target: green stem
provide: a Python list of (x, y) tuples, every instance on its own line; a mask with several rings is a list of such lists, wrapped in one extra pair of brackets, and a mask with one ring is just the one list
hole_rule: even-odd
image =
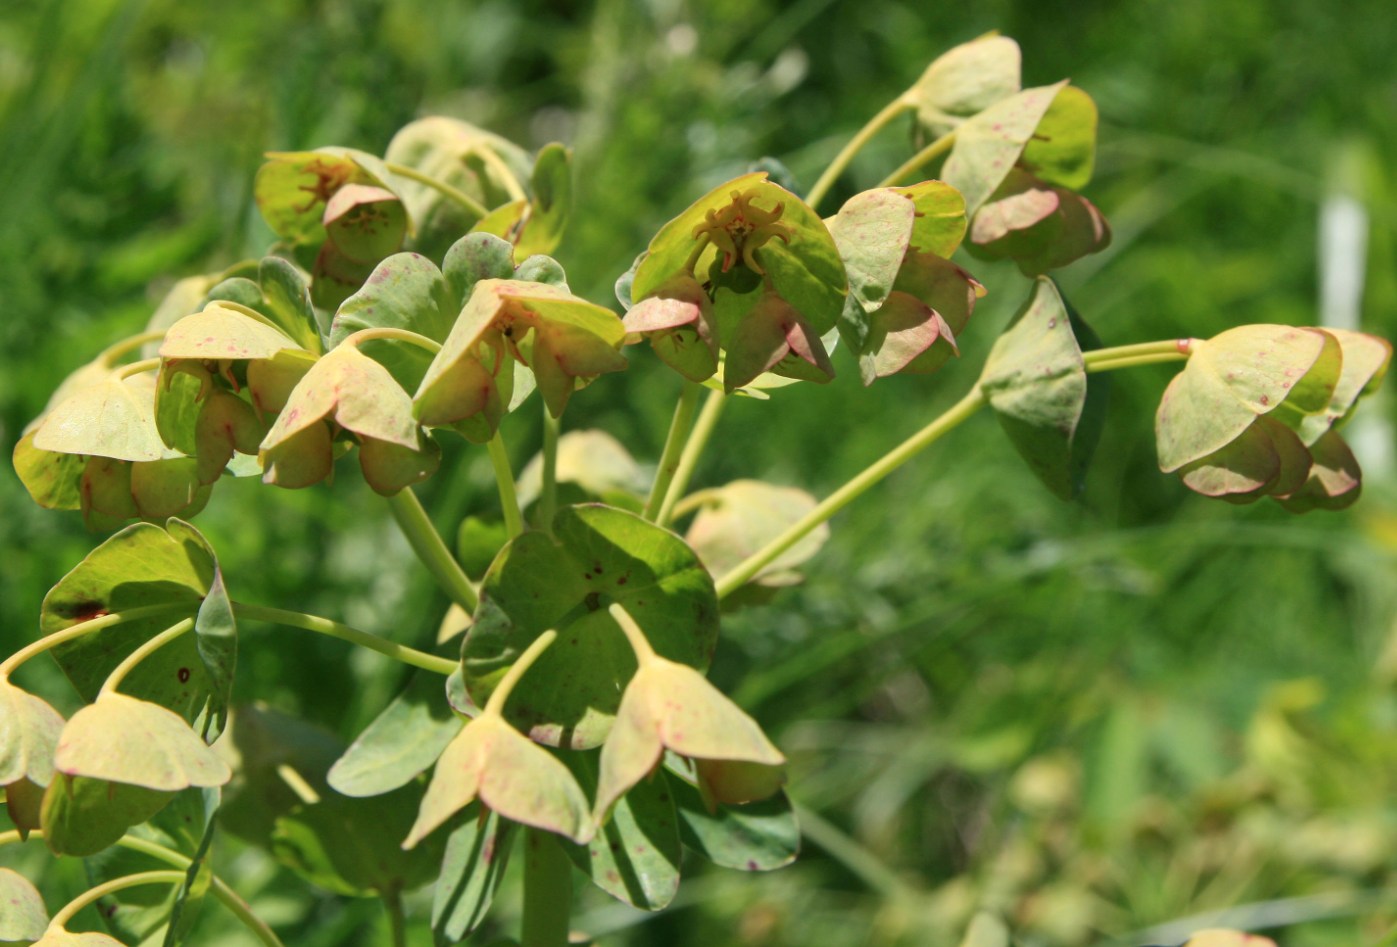
[(489, 212), (480, 202), (454, 187), (408, 166), (393, 162), (386, 162), (385, 166), (389, 172), (420, 184), (436, 191), (459, 205), (478, 218), (484, 218)]
[(339, 639), (377, 652), (406, 664), (436, 673), (450, 676), (457, 668), (458, 662), (426, 653), (325, 618), (272, 607), (233, 602), (234, 614), (239, 618), (262, 621), (294, 627)]
[(406, 919), (404, 913), (401, 895), (397, 890), (384, 892), (382, 897), (389, 920), (392, 947), (406, 947), (407, 942), (406, 933)]
[(882, 187), (892, 186), (901, 180), (912, 175), (928, 163), (951, 149), (955, 141), (955, 131), (950, 131), (933, 141), (918, 152), (897, 169), (885, 177), (877, 186)]
[(154, 616), (170, 614), (182, 610), (182, 606), (150, 605), (108, 614), (84, 621), (46, 636), (21, 649), (0, 662), (0, 679), (6, 678), (25, 661), (54, 647), (109, 627)]
[(500, 432), (497, 431), (488, 443), (487, 447), (494, 471), (499, 492), (503, 516), (508, 536), (512, 538), (521, 534), (523, 530), (522, 518), (517, 498), (515, 483), (507, 451)]
[(1190, 357), (1195, 347), (1201, 340), (1189, 338), (1180, 338), (1091, 350), (1083, 354), (1083, 360), (1087, 371), (1092, 373), (1157, 363), (1184, 360)]
[(115, 693), (116, 689), (129, 673), (144, 659), (157, 650), (194, 628), (195, 620), (192, 616), (182, 620), (144, 642), (134, 650), (115, 667), (106, 678), (97, 695), (97, 699), (108, 694)]
[(677, 470), (681, 453), (692, 428), (701, 386), (696, 383), (686, 380), (677, 403), (648, 499), (642, 514), (645, 519), (653, 522), (657, 519)]
[(554, 417), (544, 403), (542, 413), (542, 460), (541, 487), (536, 514), (536, 522), (539, 528), (551, 533), (553, 520), (557, 505), (557, 448), (560, 431), (560, 419)]
[(481, 713), (488, 714), (501, 715), (506, 701), (518, 681), (544, 651), (553, 644), (557, 637), (557, 632), (551, 629), (545, 631), (537, 637), (506, 672), (488, 699)]
[(158, 330), (139, 333), (120, 340), (103, 350), (95, 360), (107, 366), (112, 366), (121, 358), (127, 354), (149, 343), (164, 340), (165, 330)]
[(154, 371), (160, 368), (162, 360), (158, 357), (144, 359), (121, 366), (113, 370), (114, 377), (118, 379), (125, 379), (144, 372)]
[(826, 169), (806, 196), (805, 201), (811, 208), (816, 208), (829, 189), (859, 151), (884, 127), (904, 112), (912, 107), (911, 103), (900, 97), (891, 102), (872, 118), (865, 125), (844, 147)]
[(67, 922), (82, 909), (102, 898), (128, 888), (151, 884), (182, 884), (186, 876), (186, 872), (174, 870), (162, 869), (136, 873), (116, 878), (94, 887), (75, 898), (55, 913), (49, 921), (48, 930), (64, 929)]
[(813, 810), (792, 799), (792, 806), (803, 836), (808, 839), (857, 876), (871, 889), (891, 901), (909, 901), (916, 897), (916, 891), (871, 851)]
[(720, 496), (721, 492), (720, 488), (714, 487), (695, 491), (689, 494), (674, 504), (671, 514), (671, 519), (677, 521), (692, 513), (705, 504)]
[(550, 832), (529, 828), (525, 840), (525, 859), (521, 947), (567, 947), (572, 900), (572, 864)]
[(432, 575), (441, 589), (468, 613), (473, 613), (478, 605), (478, 594), (467, 576), (435, 528), (417, 496), (410, 488), (405, 488), (387, 498), (390, 510), (417, 557)]
[(505, 189), (512, 201), (527, 201), (528, 197), (521, 183), (512, 170), (495, 151), (487, 146), (480, 146), (475, 151), (482, 161), (493, 170), (502, 178)]
[(622, 605), (618, 603), (612, 603), (608, 609), (609, 613), (621, 628), (634, 652), (638, 663), (642, 667), (656, 657), (655, 653), (643, 631)]
[(683, 268), (691, 275), (695, 275), (695, 269), (704, 250), (709, 246), (710, 238), (707, 233), (704, 233), (696, 239), (696, 243), (686, 260)]
[(1143, 355), (1124, 358), (1086, 362), (1085, 366), (1088, 373), (1096, 373), (1146, 365), (1174, 362), (1186, 360), (1189, 356), (1184, 353), (1172, 352), (1174, 353), (1161, 353), (1153, 355)]
[(738, 589), (812, 530), (829, 519), (888, 475), (976, 412), (986, 401), (978, 383), (963, 398), (944, 413), (865, 469), (821, 502), (811, 511), (759, 550), (737, 565), (716, 583), (718, 598), (724, 598)]
[[(285, 947), (269, 926), (254, 914), (244, 900), (218, 876), (212, 876), (211, 881), (211, 892), (232, 913), (267, 947)], [(126, 834), (116, 841), (115, 845), (144, 854), (187, 871), (192, 860), (180, 853), (149, 841)], [(0, 833), (0, 846), (25, 841), (17, 830)], [(43, 830), (35, 829), (28, 832), (28, 840), (41, 840), (44, 836)]]
[(685, 445), (675, 472), (655, 521), (659, 525), (664, 526), (670, 521), (674, 507), (684, 494), (701, 455), (716, 425), (726, 401), (724, 393), (717, 389), (711, 390)]
[(441, 350), (441, 344), (421, 334), (400, 328), (383, 326), (359, 330), (346, 337), (340, 344), (344, 345), (355, 346), (363, 342), (382, 339), (407, 342), (435, 354)]

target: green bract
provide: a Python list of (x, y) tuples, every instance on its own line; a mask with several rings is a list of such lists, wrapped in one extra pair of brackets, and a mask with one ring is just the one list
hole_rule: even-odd
[(227, 764), (211, 750), (182, 717), (160, 705), (116, 693), (106, 693), (73, 715), (64, 728), (54, 757), (53, 767), (64, 774), (145, 787), (152, 790), (173, 791), (193, 786), (220, 786), (232, 776)]
[(636, 267), (629, 294), (635, 305), (627, 318), (627, 327), (640, 334), (660, 332), (665, 337), (655, 345), (667, 362), (695, 381), (712, 375), (713, 338), (726, 357), (722, 383), (729, 392), (745, 385), (765, 371), (815, 381), (827, 380), (834, 373), (821, 337), (836, 325), (848, 285), (835, 244), (818, 216), (796, 196), (768, 180), (764, 171), (733, 179), (710, 192), (661, 229)]
[(0, 786), (5, 789), (7, 809), (11, 820), (24, 837), (39, 823), (38, 806), (44, 789), (52, 780), (54, 771), (53, 758), (64, 723), (63, 718), (47, 702), (18, 688), (0, 675)]
[(949, 50), (931, 63), (915, 85), (902, 96), (903, 100), (916, 107), (918, 127), (926, 137), (936, 138), (954, 129), (966, 119), (1019, 91), (1021, 84), (1021, 53), (1018, 44), (1010, 38), (992, 35), (982, 37)]
[(0, 927), (0, 942), (36, 941), (43, 935), (48, 923), (48, 915), (39, 892), (24, 878), (8, 868), (0, 868)]

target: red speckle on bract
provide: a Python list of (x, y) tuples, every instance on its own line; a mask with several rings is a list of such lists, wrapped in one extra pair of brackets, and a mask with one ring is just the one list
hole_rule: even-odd
[(1259, 399), (1260, 403), (1263, 405), (1269, 405), (1269, 396), (1262, 394)]

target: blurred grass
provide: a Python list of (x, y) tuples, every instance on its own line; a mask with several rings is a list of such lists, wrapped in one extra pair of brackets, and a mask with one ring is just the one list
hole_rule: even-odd
[[(1365, 500), (1346, 514), (1292, 518), (1273, 508), (1208, 506), (1156, 472), (1149, 426), (1166, 368), (1120, 376), (1106, 434), (1083, 501), (1063, 506), (1035, 484), (988, 418), (977, 418), (842, 516), (804, 586), (728, 621), (714, 676), (775, 733), (795, 762), (794, 795), (824, 819), (797, 866), (763, 877), (695, 869), (674, 911), (652, 918), (588, 893), (577, 920), (612, 944), (956, 944), (977, 908), (1004, 916), (1020, 945), (1179, 942), (1183, 932), (1158, 925), (1240, 905), (1262, 905), (1234, 923), (1282, 928), (1283, 943), (1302, 947), (1374, 943), (1393, 926), (1397, 768), (1396, 486), (1390, 470), (1371, 470)], [(1108, 344), (1211, 333), (1241, 322), (1316, 322), (1316, 224), (1339, 148), (1359, 155), (1357, 184), (1371, 218), (1363, 327), (1391, 338), (1397, 321), (1397, 183), (1382, 156), (1397, 153), (1397, 85), (1390, 4), (1184, 0), (1112, 4), (992, 0), (969, 9), (906, 3), (597, 0), (591, 3), (267, 0), (219, 9), (169, 0), (45, 0), (0, 14), (0, 280), (0, 438), (7, 453), (64, 373), (142, 321), (170, 280), (257, 254), (268, 238), (248, 200), (260, 152), (340, 143), (377, 151), (413, 116), (442, 111), (490, 127), (532, 148), (559, 138), (577, 147), (578, 209), (561, 257), (575, 289), (600, 302), (656, 228), (701, 192), (771, 153), (808, 184), (852, 131), (948, 47), (996, 27), (1022, 44), (1028, 85), (1070, 76), (1097, 98), (1104, 116), (1097, 178), (1087, 193), (1113, 219), (1115, 246), (1063, 273), (1064, 288)], [(428, 640), (443, 605), (367, 490), (347, 475), (329, 489), (295, 492), (224, 483), (199, 522), (219, 551), (236, 597), (336, 616), (413, 641)], [(967, 262), (992, 289), (962, 345), (967, 361), (929, 379), (893, 379), (865, 392), (847, 367), (834, 384), (731, 405), (696, 486), (756, 475), (826, 493), (959, 395), (1023, 291), (1017, 275)], [(351, 734), (387, 702), (402, 672), (325, 640), (247, 629), (238, 691)], [(8, 651), (34, 635), (42, 594), (96, 542), (73, 516), (35, 509), (9, 470), (0, 475), (0, 639)], [(325, 944), (383, 942), (378, 906), (323, 900), (245, 851), (226, 867), (290, 939)], [(603, 379), (574, 401), (569, 427), (604, 426), (646, 460), (657, 456), (677, 385), (641, 352), (625, 376)], [(481, 452), (450, 447), (457, 474), (428, 483), (423, 496), (444, 529), (494, 502)], [(901, 160), (906, 140), (889, 132), (855, 162), (824, 211)], [(82, 887), (73, 865), (6, 850), (61, 891)], [(532, 417), (508, 425), (517, 467), (536, 447)], [(27, 670), (36, 689), (71, 709), (57, 675)], [(210, 911), (200, 942), (238, 941)], [(1392, 397), (1366, 408), (1392, 425)]]

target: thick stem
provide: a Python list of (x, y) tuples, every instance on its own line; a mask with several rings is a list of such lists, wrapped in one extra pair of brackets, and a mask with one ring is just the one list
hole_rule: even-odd
[(406, 922), (401, 895), (397, 890), (384, 892), (382, 897), (389, 920), (392, 947), (406, 947), (407, 942), (406, 933)]
[(409, 487), (387, 498), (389, 506), (398, 525), (417, 557), (428, 570), (442, 590), (468, 613), (473, 613), (478, 605), (478, 594), (467, 576), (431, 522), (419, 499)]
[(1098, 349), (1083, 353), (1083, 360), (1087, 371), (1093, 373), (1150, 364), (1184, 360), (1190, 357), (1195, 347), (1201, 340), (1189, 338), (1179, 338)]
[(403, 177), (434, 190), (456, 203), (477, 217), (484, 218), (490, 211), (476, 200), (458, 189), (408, 166), (392, 162), (386, 162), (385, 167), (393, 174)]
[(403, 341), (435, 354), (441, 350), (441, 344), (430, 338), (415, 332), (401, 328), (381, 326), (363, 329), (350, 334), (340, 343), (341, 345), (356, 346), (364, 342), (375, 340), (388, 340)]
[(951, 131), (930, 143), (897, 169), (885, 177), (877, 186), (882, 187), (893, 186), (903, 179), (911, 176), (928, 163), (952, 149), (955, 139), (955, 132)]
[[(245, 901), (219, 877), (213, 876), (211, 880), (211, 892), (232, 913), (267, 947), (285, 947), (267, 924), (255, 915)], [(151, 857), (187, 871), (192, 860), (183, 854), (138, 837), (127, 835), (117, 840), (116, 845)], [(0, 832), (0, 846), (26, 841), (16, 829), (6, 832)], [(36, 841), (44, 838), (43, 830), (35, 829), (28, 832), (28, 840)]]
[(555, 418), (544, 403), (542, 410), (542, 459), (541, 486), (536, 513), (536, 525), (541, 529), (551, 533), (553, 520), (557, 506), (557, 450), (560, 431), (560, 418)]
[(118, 624), (150, 617), (171, 614), (183, 610), (183, 606), (154, 605), (139, 607), (99, 616), (53, 633), (20, 649), (0, 663), (0, 679), (6, 678), (25, 661), (56, 646)]
[(507, 671), (488, 699), (481, 713), (488, 714), (501, 715), (505, 704), (510, 694), (517, 683), (537, 659), (557, 639), (557, 632), (551, 629), (545, 631), (536, 638)]
[(567, 947), (572, 900), (572, 864), (551, 833), (529, 828), (525, 840), (525, 859), (521, 947)]
[(978, 383), (962, 399), (940, 416), (861, 472), (820, 503), (811, 511), (762, 548), (732, 569), (716, 583), (718, 598), (724, 598), (738, 589), (812, 530), (829, 519), (888, 475), (976, 412), (986, 402)]
[(664, 526), (670, 521), (675, 504), (683, 497), (698, 461), (716, 425), (726, 401), (724, 393), (717, 389), (711, 390), (685, 445), (676, 470), (655, 521), (659, 525)]
[(257, 620), (294, 627), (339, 639), (380, 653), (406, 664), (436, 673), (450, 676), (457, 668), (458, 662), (426, 653), (325, 618), (272, 607), (235, 602), (233, 606), (235, 615), (242, 619)]
[(142, 661), (152, 653), (194, 628), (196, 619), (190, 617), (182, 620), (147, 640), (134, 650), (110, 672), (99, 691), (97, 698), (114, 692), (129, 673)]
[(609, 613), (621, 628), (634, 652), (639, 666), (643, 667), (648, 662), (655, 658), (655, 653), (643, 631), (622, 605), (618, 603), (612, 603), (608, 609)]
[(910, 103), (900, 97), (887, 105), (876, 115), (849, 141), (825, 170), (806, 196), (805, 201), (811, 208), (816, 208), (840, 174), (844, 171), (855, 155), (884, 127), (904, 112), (912, 107)]
[(500, 433), (497, 431), (487, 444), (488, 451), (494, 471), (501, 502), (502, 512), (508, 536), (512, 538), (521, 534), (523, 530), (522, 518), (517, 498), (516, 487), (507, 451)]
[(186, 876), (184, 871), (163, 869), (136, 873), (116, 878), (94, 887), (75, 898), (55, 913), (49, 921), (48, 930), (64, 929), (68, 921), (81, 910), (100, 899), (109, 895), (128, 888), (151, 884), (182, 884)]
[(662, 451), (652, 488), (642, 514), (645, 519), (653, 522), (657, 519), (677, 470), (681, 453), (692, 428), (701, 386), (696, 383), (686, 380), (680, 395)]

